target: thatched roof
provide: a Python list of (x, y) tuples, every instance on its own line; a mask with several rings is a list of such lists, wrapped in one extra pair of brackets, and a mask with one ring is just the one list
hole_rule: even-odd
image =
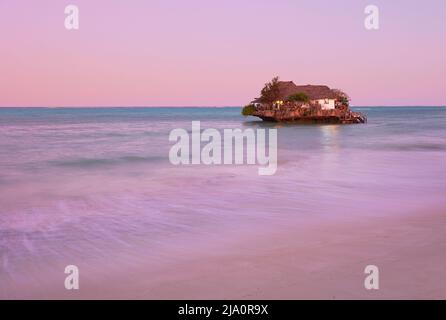
[[(303, 93), (307, 95), (310, 100), (327, 99), (337, 99), (337, 94), (327, 86), (323, 85), (306, 85), (298, 86), (292, 81), (281, 81), (278, 83), (279, 89), (279, 93), (280, 91), (279, 98), (281, 100), (285, 100), (291, 95), (299, 93)], [(260, 99), (257, 99), (252, 102), (260, 102)]]
[(280, 95), (280, 99), (283, 100), (287, 100), (285, 99), (292, 95), (298, 93), (296, 90), (298, 88), (294, 83), (293, 81), (289, 81), (285, 82), (286, 81), (280, 81), (278, 84)]
[(304, 86), (296, 86), (295, 91), (296, 89), (296, 93), (304, 93), (311, 99), (309, 100), (326, 99), (336, 99), (337, 95), (327, 86), (323, 85), (306, 85)]

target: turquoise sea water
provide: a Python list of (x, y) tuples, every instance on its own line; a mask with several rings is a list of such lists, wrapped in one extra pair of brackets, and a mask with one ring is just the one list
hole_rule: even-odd
[[(127, 257), (126, 264), (143, 252), (157, 262), (175, 258), (163, 255), (163, 246), (180, 246), (188, 241), (206, 242), (223, 237), (230, 231), (234, 234), (242, 233), (256, 225), (270, 226), (304, 222), (308, 218), (334, 219), (338, 216), (354, 215), (359, 216), (401, 214), (442, 205), (446, 189), (446, 107), (369, 107), (354, 109), (367, 114), (369, 122), (364, 125), (305, 125), (301, 126), (266, 123), (251, 117), (243, 118), (238, 108), (0, 108), (0, 283), (0, 296), (13, 296), (14, 288), (20, 283), (38, 281), (30, 269), (45, 273), (59, 270), (60, 266), (75, 263), (93, 266), (99, 261), (121, 253)], [(269, 177), (257, 176), (257, 166), (172, 166), (167, 157), (172, 144), (168, 140), (169, 132), (176, 128), (191, 129), (191, 122), (201, 120), (201, 129), (250, 128), (278, 128), (278, 173)], [(117, 269), (122, 261), (114, 261)]]

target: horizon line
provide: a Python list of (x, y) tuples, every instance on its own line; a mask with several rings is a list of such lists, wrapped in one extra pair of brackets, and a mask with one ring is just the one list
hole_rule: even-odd
[[(157, 105), (149, 106), (133, 106), (129, 105), (125, 106), (107, 106), (103, 105), (99, 106), (69, 106), (64, 106), (0, 106), (0, 109), (15, 108), (46, 108), (50, 109), (55, 108), (53, 109), (62, 108), (86, 108), (84, 109), (91, 108), (242, 108), (244, 105), (237, 105), (217, 106), (207, 105), (193, 106), (195, 105), (177, 106), (174, 105), (170, 106), (155, 106)], [(352, 105), (349, 107), (356, 108), (364, 108), (387, 107), (391, 108), (404, 107), (446, 107), (446, 105)]]

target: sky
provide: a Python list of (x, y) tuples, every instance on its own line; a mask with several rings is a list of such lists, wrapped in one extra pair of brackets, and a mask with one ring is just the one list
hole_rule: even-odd
[[(241, 106), (256, 98), (264, 83), (277, 75), (283, 80), (292, 80), (297, 84), (323, 84), (346, 91), (351, 96), (353, 105), (371, 106), (380, 105), (446, 105), (446, 1), (442, 0), (330, 0), (94, 0), (0, 0), (0, 106)], [(371, 3), (380, 9), (380, 30), (368, 30), (364, 27), (365, 7)], [(67, 30), (64, 25), (66, 6), (72, 4), (79, 7), (79, 30)]]

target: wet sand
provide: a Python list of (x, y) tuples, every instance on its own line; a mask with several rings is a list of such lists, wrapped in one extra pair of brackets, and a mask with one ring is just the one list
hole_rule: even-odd
[[(150, 289), (142, 297), (146, 298), (181, 299), (350, 299), (446, 299), (446, 280), (444, 276), (446, 269), (446, 212), (442, 210), (431, 214), (423, 213), (406, 217), (373, 219), (366, 222), (350, 221), (313, 225), (302, 231), (297, 227), (256, 235), (242, 241), (236, 241), (221, 251), (170, 267), (153, 283), (149, 284)], [(364, 289), (364, 268), (370, 264), (378, 266), (380, 271), (380, 289), (372, 291)]]
[[(81, 269), (80, 291), (68, 291), (63, 288), (63, 275), (53, 281), (25, 290), (16, 286), (21, 298), (92, 299), (104, 298), (111, 299), (446, 299), (446, 281), (444, 275), (446, 264), (446, 210), (433, 209), (428, 212), (395, 216), (364, 219), (341, 217), (336, 221), (318, 222), (314, 221), (305, 225), (253, 230), (242, 235), (231, 234), (231, 238), (209, 243), (188, 243), (196, 248), (185, 253), (174, 250), (166, 250), (165, 254), (173, 259), (159, 263), (150, 260), (125, 268), (121, 265), (113, 271), (112, 265), (107, 266), (108, 271)], [(364, 268), (368, 265), (377, 265), (380, 272), (380, 289), (369, 291), (364, 288)], [(117, 259), (117, 257), (111, 257), (110, 262)]]

